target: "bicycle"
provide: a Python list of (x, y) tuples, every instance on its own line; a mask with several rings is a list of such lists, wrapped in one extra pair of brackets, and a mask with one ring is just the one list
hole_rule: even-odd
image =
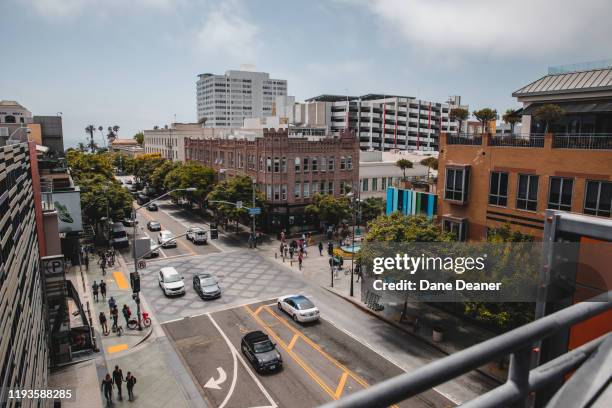
[(121, 325), (113, 325), (112, 330), (113, 332), (117, 334), (118, 338), (119, 336), (120, 338), (123, 333), (123, 329)]
[[(144, 327), (149, 327), (151, 324), (151, 320), (148, 313), (144, 312), (142, 314), (141, 325)], [(132, 319), (128, 320), (128, 328), (132, 330), (136, 329), (138, 326), (138, 320), (136, 319)]]

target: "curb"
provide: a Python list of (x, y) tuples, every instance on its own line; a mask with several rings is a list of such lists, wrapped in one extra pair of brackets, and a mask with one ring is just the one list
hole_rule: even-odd
[[(390, 319), (387, 318), (375, 312), (359, 302), (344, 296), (335, 290), (327, 287), (321, 286), (322, 288), (335, 295), (341, 298), (362, 310), (363, 311), (379, 319), (416, 339), (421, 342), (433, 348), (447, 356), (450, 354), (435, 343), (427, 341), (424, 337), (419, 336)], [(474, 370), (500, 385), (504, 383), (505, 380), (498, 378), (479, 368), (474, 369)]]

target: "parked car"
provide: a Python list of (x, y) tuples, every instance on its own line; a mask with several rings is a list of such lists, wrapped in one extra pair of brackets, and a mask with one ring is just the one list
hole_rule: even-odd
[(158, 221), (154, 220), (152, 220), (147, 223), (147, 229), (151, 231), (161, 231), (161, 225)]
[(292, 317), (294, 321), (303, 323), (318, 320), (320, 313), (318, 309), (309, 299), (302, 295), (290, 295), (281, 297), (280, 297), (277, 302), (279, 310), (283, 311)]
[(133, 219), (129, 217), (125, 217), (122, 222), (124, 226), (129, 227), (133, 227), (135, 224), (138, 225), (138, 220), (131, 220)]
[(192, 226), (188, 228), (186, 235), (187, 240), (191, 241), (195, 244), (207, 244), (207, 232), (203, 229), (199, 227), (195, 226)]
[(185, 290), (183, 278), (174, 267), (164, 267), (160, 269), (158, 276), (159, 285), (162, 290), (166, 296), (177, 295), (185, 294)]
[(162, 245), (162, 248), (177, 247), (177, 242), (174, 235), (169, 230), (164, 230), (159, 232), (158, 237), (158, 244)]
[(141, 192), (140, 191), (137, 197), (137, 202), (139, 205), (143, 205), (147, 203), (147, 202), (151, 200), (144, 194)]
[(114, 248), (125, 248), (129, 246), (129, 242), (125, 228), (123, 224), (119, 222), (116, 222), (111, 225), (110, 230), (109, 241), (110, 245)]
[(133, 183), (132, 179), (128, 178), (127, 180), (126, 178), (126, 184), (130, 185), (134, 184)]
[(150, 252), (146, 255), (143, 257), (148, 258), (155, 258), (159, 256), (160, 255), (158, 247), (158, 244), (152, 239), (150, 239)]
[(194, 276), (193, 279), (193, 285), (194, 289), (199, 296), (204, 299), (212, 299), (217, 298), (221, 296), (221, 290), (219, 286), (218, 282), (216, 278), (210, 274), (206, 273), (202, 273)]
[(258, 372), (272, 371), (277, 370), (282, 368), (282, 357), (276, 348), (275, 345), (266, 334), (261, 331), (254, 331), (248, 333), (242, 338), (241, 345), (242, 352)]
[(146, 207), (148, 211), (158, 211), (158, 207), (156, 203), (152, 203), (150, 204)]

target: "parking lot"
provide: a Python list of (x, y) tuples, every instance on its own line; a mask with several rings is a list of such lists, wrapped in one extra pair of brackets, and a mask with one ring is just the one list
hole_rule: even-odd
[[(275, 299), (260, 302), (173, 321), (162, 325), (184, 362), (188, 365), (204, 396), (215, 407), (313, 407), (362, 389), (403, 372), (396, 366), (323, 318), (318, 322), (305, 325), (296, 324), (287, 316), (276, 308)], [(269, 335), (283, 357), (284, 368), (277, 372), (263, 375), (256, 373), (240, 351), (240, 341), (245, 334), (254, 330), (261, 330)], [(400, 407), (442, 407), (455, 405), (434, 391), (430, 391), (420, 396), (399, 404)]]

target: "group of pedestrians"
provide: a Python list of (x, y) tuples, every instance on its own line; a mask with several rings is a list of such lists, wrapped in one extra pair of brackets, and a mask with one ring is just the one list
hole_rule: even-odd
[(289, 243), (287, 243), (284, 237), (284, 232), (281, 236), (280, 252), (283, 260), (289, 257), (292, 261), (296, 255), (297, 257), (299, 268), (301, 270), (304, 258), (308, 256), (308, 245), (307, 240), (305, 234), (298, 240), (293, 240)]
[(113, 386), (116, 386), (119, 400), (123, 400), (122, 390), (124, 381), (128, 392), (128, 400), (133, 402), (134, 398), (133, 389), (137, 382), (136, 377), (132, 375), (132, 373), (128, 371), (126, 376), (124, 377), (121, 369), (116, 365), (112, 375), (107, 373), (101, 384), (101, 389), (104, 393), (108, 406), (112, 406)]
[(103, 300), (106, 300), (106, 293), (107, 288), (105, 283), (104, 280), (100, 280), (100, 283), (97, 283), (94, 279), (94, 282), (92, 286), (92, 291), (93, 297), (95, 302), (98, 302), (99, 298), (98, 292), (100, 292), (100, 294), (103, 298)]
[[(109, 315), (112, 320), (112, 328), (114, 332), (120, 329), (118, 323), (119, 313), (118, 306), (115, 299), (111, 296), (108, 301), (109, 311)], [(106, 335), (110, 333), (109, 332), (107, 322), (107, 318), (104, 312), (101, 311), (99, 314), (99, 321), (104, 334)], [(124, 317), (126, 324), (128, 328), (130, 319), (132, 313), (128, 305), (124, 304), (122, 309), (122, 313)]]
[(99, 265), (102, 271), (102, 274), (105, 276), (107, 267), (114, 267), (116, 258), (116, 253), (114, 248), (111, 248), (105, 251), (101, 250), (98, 252), (99, 260)]

